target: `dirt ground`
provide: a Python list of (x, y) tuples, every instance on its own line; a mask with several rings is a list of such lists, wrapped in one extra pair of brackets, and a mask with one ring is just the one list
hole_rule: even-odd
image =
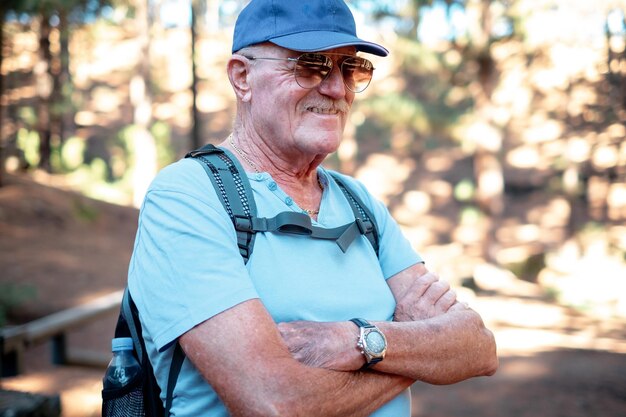
[[(453, 386), (433, 386), (416, 382), (413, 391), (413, 417), (555, 417), (626, 417), (626, 323), (613, 318), (589, 316), (546, 301), (538, 288), (525, 282), (508, 283), (506, 291), (483, 293), (460, 292), (483, 317), (498, 340), (500, 367), (495, 377), (471, 379)], [(71, 307), (123, 288), (135, 232), (137, 211), (131, 208), (115, 206), (91, 200), (73, 193), (42, 185), (22, 176), (8, 176), (6, 185), (0, 189), (0, 284), (15, 283), (36, 287), (36, 295), (13, 310), (9, 318), (14, 323), (20, 323)], [(50, 364), (50, 347), (45, 344), (27, 350), (26, 372), (20, 376), (1, 379), (1, 388), (60, 395), (64, 417), (88, 417), (100, 415), (100, 396), (102, 368), (55, 366)], [(70, 348), (82, 348), (100, 352), (102, 359), (107, 357), (115, 320), (112, 316), (69, 334)]]

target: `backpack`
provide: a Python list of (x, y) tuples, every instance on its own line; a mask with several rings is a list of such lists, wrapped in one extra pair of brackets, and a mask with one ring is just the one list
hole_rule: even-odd
[[(367, 207), (336, 173), (329, 172), (344, 194), (355, 216), (355, 221), (339, 227), (329, 229), (313, 226), (310, 217), (304, 213), (290, 212), (283, 212), (272, 218), (260, 218), (256, 216), (256, 206), (249, 181), (237, 159), (230, 156), (224, 149), (209, 144), (188, 153), (185, 157), (194, 159), (202, 165), (210, 179), (225, 210), (233, 223), (237, 236), (238, 247), (245, 264), (252, 254), (256, 233), (265, 232), (306, 235), (312, 238), (334, 240), (344, 253), (353, 241), (360, 235), (365, 235), (378, 257), (378, 233), (374, 217)], [(102, 390), (103, 405), (102, 410), (102, 417), (167, 417), (172, 404), (175, 385), (185, 356), (179, 343), (175, 344), (169, 371), (165, 405), (161, 402), (160, 395), (161, 391), (157, 383), (144, 343), (138, 311), (127, 288), (124, 293), (114, 337), (133, 337), (134, 347), (133, 353), (143, 369), (141, 375), (122, 389), (110, 390)]]

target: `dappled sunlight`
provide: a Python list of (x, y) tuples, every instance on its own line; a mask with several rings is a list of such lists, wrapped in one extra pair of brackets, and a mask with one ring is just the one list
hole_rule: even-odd
[(529, 242), (524, 244), (516, 244), (515, 246), (499, 249), (495, 255), (495, 259), (499, 264), (504, 265), (521, 264), (525, 262), (534, 255), (542, 254), (543, 250), (543, 246), (538, 242)]
[(571, 209), (571, 205), (565, 198), (559, 197), (554, 197), (548, 201), (545, 205), (541, 205), (530, 210), (527, 215), (527, 221), (531, 223), (545, 228), (556, 227), (562, 227), (566, 225), (570, 217)]
[(601, 217), (605, 209), (608, 202), (607, 199), (609, 193), (610, 183), (607, 178), (596, 176), (589, 178), (587, 186), (588, 203), (591, 215), (597, 218)]
[(472, 123), (468, 126), (466, 131), (461, 133), (464, 138), (470, 142), (474, 143), (479, 148), (493, 152), (498, 152), (501, 148), (503, 139), (500, 130), (494, 126), (483, 121), (477, 120)]
[(199, 94), (197, 104), (200, 111), (204, 112), (209, 113), (227, 110), (229, 105), (232, 100), (227, 100), (223, 95), (211, 93), (210, 91), (205, 90)]
[(619, 250), (626, 251), (626, 226), (623, 225), (619, 226), (615, 226), (609, 229), (607, 236), (607, 240), (608, 244), (614, 247)]
[(422, 183), (420, 188), (423, 188), (433, 199), (433, 200), (439, 204), (442, 204), (451, 201), (453, 196), (453, 187), (449, 182), (442, 180), (433, 179), (433, 180)]
[(614, 145), (603, 144), (599, 144), (595, 149), (592, 155), (591, 161), (596, 168), (600, 170), (608, 169), (617, 165), (619, 159), (618, 156), (618, 147)]
[(53, 378), (50, 374), (44, 373), (37, 374), (33, 374), (14, 379), (7, 383), (3, 380), (3, 387), (20, 391), (26, 391), (30, 390), (36, 392), (45, 393), (47, 392), (52, 393), (54, 388), (53, 382), (54, 382)]
[(618, 221), (622, 221), (626, 220), (626, 183), (616, 183), (610, 185), (607, 197), (608, 211), (608, 216), (611, 220)]
[(484, 262), (480, 262), (475, 265), (472, 273), (472, 277), (475, 284), (482, 290), (490, 292), (490, 291), (509, 296), (526, 297), (530, 298), (543, 296), (543, 290), (535, 284), (520, 280), (515, 274), (508, 270), (498, 266)]
[(576, 349), (603, 350), (618, 353), (626, 353), (626, 343), (618, 339), (598, 337), (592, 332), (585, 332), (584, 330), (577, 334), (567, 334), (555, 332), (555, 329), (519, 329), (505, 328), (500, 330), (496, 327), (494, 332), (498, 343), (498, 349), (500, 354), (505, 356), (519, 354), (524, 354), (529, 355), (533, 352), (542, 351), (551, 351), (561, 349)]
[(468, 224), (466, 223), (462, 223), (455, 228), (452, 233), (452, 239), (456, 241), (464, 244), (469, 246), (481, 243), (484, 239), (485, 233), (487, 229), (487, 224), (484, 222), (472, 222)]
[(576, 116), (584, 113), (588, 103), (595, 102), (597, 97), (596, 92), (587, 86), (581, 85), (576, 85), (578, 86), (573, 86), (570, 95), (569, 100), (567, 104), (567, 109), (568, 113), (572, 116)]
[(97, 382), (89, 385), (70, 390), (64, 391), (61, 398), (63, 413), (63, 417), (97, 417), (101, 415), (102, 403), (102, 398), (100, 393), (101, 387), (101, 382)]
[(121, 102), (121, 98), (116, 90), (101, 86), (93, 89), (91, 93), (94, 104), (94, 110), (100, 112), (106, 113), (113, 112), (119, 109)]
[(409, 191), (404, 194), (403, 201), (404, 206), (411, 212), (415, 215), (425, 214), (430, 211), (432, 205), (430, 196), (427, 193), (419, 191)]
[(34, 392), (46, 395), (55, 394), (60, 385), (64, 387), (60, 394), (62, 417), (93, 417), (100, 416), (102, 404), (101, 391), (103, 385), (96, 369), (87, 375), (81, 374), (80, 370), (59, 371), (35, 374), (8, 379), (3, 379), (3, 388), (17, 391)]
[[(129, 71), (135, 68), (139, 54), (138, 42), (134, 39), (123, 40), (119, 39), (111, 39), (110, 43), (104, 42), (102, 43), (98, 42), (95, 46), (91, 45), (89, 60), (82, 61), (78, 60), (77, 65), (84, 66), (76, 70), (84, 80), (91, 79), (100, 79), (104, 81), (109, 81), (112, 73), (125, 70)], [(110, 59), (113, 55), (117, 59)]]
[(524, 145), (513, 149), (508, 152), (506, 159), (509, 164), (514, 167), (521, 168), (531, 168), (536, 167), (540, 165), (541, 158), (539, 150), (536, 146), (530, 145)]
[[(178, 107), (171, 102), (165, 103), (159, 103), (155, 104), (154, 109), (154, 116), (159, 119), (166, 120), (170, 120), (174, 119), (178, 112)], [(189, 120), (187, 118), (187, 126)]]
[(133, 200), (134, 207), (140, 207), (150, 184), (156, 175), (157, 171), (156, 160), (157, 162), (156, 152), (151, 135), (146, 130), (137, 129), (132, 136), (132, 144), (135, 150), (141, 149), (141, 152), (136, 152), (135, 165), (132, 170)]
[(401, 204), (394, 208), (393, 213), (394, 218), (401, 223), (407, 225), (411, 225), (418, 224), (423, 221), (425, 215), (431, 210), (432, 200), (428, 193), (420, 191), (409, 191), (404, 194)]
[(620, 254), (612, 249), (608, 244), (603, 234), (594, 237), (590, 237), (585, 247), (580, 248), (578, 242), (570, 240), (558, 250), (546, 256), (546, 269), (540, 272), (538, 280), (542, 285), (558, 293), (562, 303), (581, 308), (593, 316), (609, 318), (615, 316), (626, 317), (626, 267)]
[(515, 361), (511, 361), (500, 366), (499, 372), (506, 374), (507, 378), (520, 379), (526, 379), (541, 378), (551, 372), (550, 368), (545, 364), (538, 362), (531, 363)]
[(371, 193), (383, 202), (388, 203), (390, 197), (397, 195), (403, 191), (403, 182), (408, 178), (415, 166), (414, 160), (406, 159), (402, 160), (391, 155), (379, 154), (372, 154), (358, 170), (356, 174), (356, 178), (363, 182)]
[(453, 168), (454, 162), (454, 158), (451, 157), (451, 150), (442, 150), (438, 152), (433, 152), (425, 156), (423, 161), (425, 169), (431, 172), (444, 172), (448, 171)]
[(27, 86), (19, 87), (12, 90), (12, 91), (8, 92), (6, 96), (8, 101), (18, 101), (34, 97), (37, 92), (36, 87), (32, 85)]
[[(603, 52), (601, 48), (591, 49), (585, 44), (575, 46), (563, 43), (556, 43), (550, 50), (550, 56), (554, 71), (552, 78), (552, 88), (566, 88), (569, 80), (578, 77), (582, 77), (586, 78), (590, 81), (597, 81), (598, 73), (595, 67), (596, 63), (602, 59)], [(553, 78), (558, 77), (558, 79)]]
[[(416, 247), (425, 260), (428, 268), (440, 274), (441, 278), (450, 282), (455, 286), (460, 287), (460, 283), (455, 278), (459, 276), (463, 277), (472, 276), (474, 265), (467, 261), (464, 245), (458, 242), (449, 243), (449, 244), (439, 245), (432, 245), (421, 247)], [(455, 259), (455, 262), (450, 262), (451, 259)]]
[(95, 112), (88, 110), (80, 110), (74, 115), (74, 120), (77, 125), (92, 125), (98, 123), (99, 117)]
[(38, 60), (36, 54), (39, 48), (37, 34), (32, 31), (21, 31), (14, 34), (14, 41), (24, 53), (18, 54), (15, 59), (7, 60), (9, 62), (3, 62), (2, 70), (8, 73), (23, 71), (30, 72)]
[[(403, 231), (408, 240), (410, 241), (414, 249), (419, 252), (424, 253), (422, 249), (431, 245), (436, 242), (436, 238), (435, 234), (430, 227), (417, 225), (415, 226), (407, 226), (403, 227)], [(395, 211), (394, 214), (400, 216), (400, 218), (407, 213), (401, 211), (399, 212)], [(416, 218), (412, 217), (410, 220), (414, 222)]]
[(498, 229), (496, 233), (498, 240), (505, 244), (517, 242), (530, 242), (540, 240), (542, 232), (540, 226), (535, 224), (512, 224), (507, 225), (505, 224)]
[[(191, 59), (188, 58), (191, 52), (190, 45), (190, 36), (188, 31), (175, 30), (167, 32), (167, 36), (155, 36), (151, 43), (151, 51), (154, 61), (160, 63), (155, 66), (155, 77), (159, 79), (162, 85), (162, 88), (169, 92), (185, 90), (191, 85), (192, 80)], [(169, 74), (177, 74), (173, 77)]]
[(558, 121), (546, 119), (543, 115), (534, 116), (530, 121), (531, 124), (529, 128), (525, 130), (522, 136), (524, 141), (527, 143), (541, 143), (555, 140), (561, 137), (564, 128), (562, 123)]
[(565, 154), (566, 158), (570, 161), (576, 163), (581, 163), (589, 159), (591, 153), (593, 138), (584, 138), (579, 136), (575, 136), (568, 139)]
[(172, 95), (170, 99), (174, 113), (172, 118), (166, 120), (170, 120), (176, 125), (187, 129), (191, 128), (193, 121), (190, 113), (180, 111), (181, 108), (185, 108), (190, 106), (193, 100), (192, 94), (188, 91), (180, 91)]
[[(619, 337), (614, 337), (613, 332), (620, 327), (586, 317), (567, 307), (542, 303), (536, 299), (512, 297), (501, 299), (481, 299), (477, 307), (487, 324), (495, 333), (499, 354), (504, 355), (531, 354), (535, 352), (559, 349), (575, 349), (608, 350), (615, 352), (626, 353), (626, 340)], [(622, 322), (621, 327), (626, 323)]]

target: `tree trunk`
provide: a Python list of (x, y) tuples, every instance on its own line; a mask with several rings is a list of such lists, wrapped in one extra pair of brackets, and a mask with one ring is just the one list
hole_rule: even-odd
[[(51, 61), (49, 65), (49, 70), (52, 82), (52, 89), (50, 97), (49, 113), (50, 121), (50, 152), (54, 144), (59, 146), (63, 137), (64, 131), (63, 125), (64, 103), (63, 94), (62, 63), (61, 65), (63, 51), (61, 49), (56, 57), (50, 55)], [(62, 27), (66, 22), (60, 19), (58, 27), (59, 32), (63, 37), (63, 32), (67, 30)], [(53, 168), (50, 165), (50, 170)]]
[(4, 124), (3, 120), (4, 116), (4, 85), (2, 73), (2, 67), (4, 51), (4, 22), (5, 14), (3, 10), (0, 10), (0, 187), (2, 187), (4, 183), (5, 158), (4, 157), (6, 144), (5, 139)]
[(57, 82), (55, 85), (58, 89), (55, 96), (57, 100), (55, 108), (55, 118), (58, 124), (56, 128), (60, 142), (62, 143), (72, 133), (68, 133), (68, 129), (73, 131), (74, 113), (72, 103), (72, 88), (71, 77), (69, 68), (70, 64), (69, 42), (70, 30), (67, 14), (67, 10), (63, 9), (59, 11), (59, 27), (60, 35), (59, 39), (60, 43), (59, 54), (59, 70), (57, 74)]
[(196, 57), (197, 29), (198, 4), (197, 0), (193, 0), (191, 6), (191, 23), (190, 27), (191, 39), (191, 54), (192, 82), (191, 86), (192, 96), (192, 119), (191, 142), (191, 149), (198, 149), (201, 145), (201, 126), (200, 117), (197, 105), (198, 87), (198, 80), (196, 66)]
[(421, 0), (413, 0), (412, 4), (411, 17), (413, 21), (413, 24), (408, 34), (409, 38), (414, 41), (417, 40), (420, 22), (420, 14), (421, 10), (422, 2)]
[(39, 135), (39, 149), (40, 157), (38, 165), (49, 173), (51, 169), (50, 161), (51, 147), (50, 111), (51, 97), (53, 85), (51, 70), (52, 57), (50, 47), (50, 39), (51, 28), (49, 22), (49, 16), (44, 13), (40, 19), (39, 48), (40, 60), (36, 65), (34, 70), (36, 78), (36, 88), (38, 96), (37, 123), (37, 128)]

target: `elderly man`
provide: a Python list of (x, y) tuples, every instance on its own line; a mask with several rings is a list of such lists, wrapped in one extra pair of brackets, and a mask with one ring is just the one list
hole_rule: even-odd
[[(447, 384), (495, 372), (497, 361), (494, 338), (477, 313), (457, 300), (453, 290), (425, 267), (383, 205), (374, 199), (360, 183), (347, 176), (342, 177), (373, 212), (378, 228), (379, 254), (362, 235), (343, 253), (329, 240), (275, 233), (259, 233), (249, 263), (242, 262), (233, 226), (201, 164), (186, 158), (163, 170), (152, 184), (142, 208), (129, 277), (129, 289), (140, 312), (147, 348), (161, 388), (165, 386), (174, 343), (178, 342), (187, 356), (177, 383), (171, 412), (177, 416), (411, 416), (409, 386), (417, 380), (435, 384)], [(329, 172), (319, 164), (339, 147), (353, 99), (369, 85), (375, 67), (358, 52), (386, 56), (387, 49), (357, 37), (352, 13), (342, 0), (252, 0), (237, 20), (227, 73), (237, 100), (237, 113), (232, 134), (221, 145), (245, 167), (260, 216), (271, 217), (282, 212), (306, 213), (317, 227), (332, 228), (355, 220), (348, 201)]]

